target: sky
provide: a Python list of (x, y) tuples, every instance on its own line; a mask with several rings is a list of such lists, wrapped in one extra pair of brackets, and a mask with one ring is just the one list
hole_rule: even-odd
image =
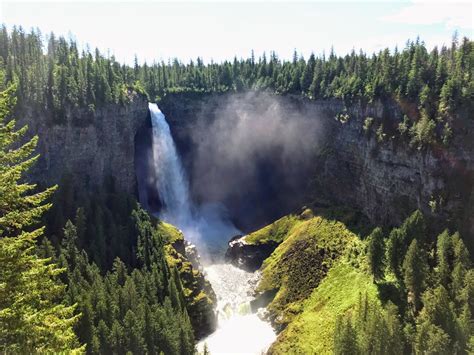
[(45, 36), (51, 32), (75, 39), (81, 48), (98, 48), (104, 53), (112, 54), (121, 62), (132, 63), (136, 54), (141, 63), (177, 58), (184, 62), (201, 57), (205, 62), (214, 61), (232, 60), (234, 56), (248, 58), (253, 48), (257, 57), (264, 52), (275, 51), (281, 58), (290, 59), (295, 49), (305, 57), (312, 53), (319, 55), (330, 52), (332, 46), (337, 54), (343, 55), (353, 50), (362, 49), (369, 53), (385, 48), (403, 47), (408, 39), (416, 39), (418, 35), (430, 48), (436, 45), (449, 44), (455, 30), (462, 36), (473, 38), (473, 5), (471, 1), (399, 1), (395, 0), (377, 1), (270, 1), (260, 2), (246, 1), (234, 2), (223, 0), (218, 2), (188, 1), (160, 2), (155, 1), (114, 2), (110, 1), (45, 1), (0, 0), (0, 22), (9, 27), (22, 25), (25, 29), (39, 28)]

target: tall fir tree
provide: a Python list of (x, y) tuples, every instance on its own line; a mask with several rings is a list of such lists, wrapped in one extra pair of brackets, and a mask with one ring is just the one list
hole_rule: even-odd
[(6, 121), (15, 101), (13, 94), (16, 87), (11, 87), (0, 94), (0, 342), (3, 352), (9, 353), (64, 352), (82, 352), (73, 330), (73, 326), (79, 317), (74, 314), (74, 306), (65, 306), (61, 302), (65, 287), (57, 276), (64, 271), (48, 260), (40, 257), (36, 253), (37, 239), (42, 236), (44, 228), (36, 226), (43, 213), (51, 207), (46, 201), (54, 191), (56, 187), (37, 192), (35, 185), (24, 182), (24, 174), (39, 157), (32, 155), (36, 146), (38, 138), (34, 137), (26, 143), (17, 147), (20, 139), (26, 132), (27, 126), (15, 131), (15, 120)]

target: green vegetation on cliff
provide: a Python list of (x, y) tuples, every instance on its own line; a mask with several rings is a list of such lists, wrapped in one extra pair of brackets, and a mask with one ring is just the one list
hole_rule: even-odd
[(294, 315), (301, 311), (302, 302), (310, 295), (313, 289), (317, 287), (340, 256), (350, 252), (357, 253), (357, 237), (340, 222), (328, 220), (319, 216), (313, 216), (311, 210), (305, 210), (301, 215), (285, 217), (266, 227), (246, 237), (245, 240), (258, 244), (270, 241), (281, 242), (270, 257), (265, 260), (261, 268), (262, 277), (257, 290), (261, 292), (277, 290), (276, 296), (268, 306), (271, 317), (279, 327), (283, 327), (291, 321)]
[(288, 232), (284, 240), (276, 249), (270, 257), (263, 262), (262, 269), (262, 278), (258, 286), (260, 292), (278, 289), (276, 296), (270, 304), (268, 310), (279, 314), (277, 323), (284, 325), (290, 321), (292, 316), (300, 305), (300, 301), (306, 299), (314, 288), (318, 285), (338, 258), (345, 253), (347, 248), (353, 247), (356, 238), (342, 223), (326, 220), (320, 217), (313, 217), (306, 220), (298, 221)]
[(281, 242), (271, 256), (265, 260), (261, 268), (262, 276), (258, 288), (259, 292), (276, 291), (276, 295), (268, 306), (269, 318), (281, 332), (268, 352), (277, 354), (286, 353), (386, 354), (414, 353), (465, 354), (473, 350), (474, 330), (472, 326), (474, 306), (472, 301), (474, 293), (473, 271), (468, 251), (458, 233), (451, 234), (447, 230), (435, 238), (428, 234), (424, 217), (419, 211), (414, 212), (401, 226), (387, 233), (377, 227), (366, 239), (362, 240), (349, 230), (343, 223), (312, 215), (307, 209), (302, 215), (285, 217), (245, 238), (255, 244), (277, 241)]
[(169, 267), (177, 271), (182, 284), (182, 289), (188, 313), (196, 336), (201, 337), (207, 334), (214, 329), (216, 325), (216, 321), (213, 310), (217, 301), (213, 290), (209, 282), (197, 267), (197, 255), (188, 255), (193, 252), (198, 253), (194, 250), (188, 253), (186, 250), (184, 236), (176, 227), (164, 222), (160, 222), (157, 227), (158, 229), (166, 239), (166, 243), (164, 247), (166, 259)]
[(333, 266), (317, 288), (311, 293), (309, 297), (300, 304), (300, 311), (282, 332), (270, 349), (270, 353), (280, 354), (289, 353), (312, 354), (328, 354), (333, 353), (334, 334), (338, 316), (354, 312), (361, 296), (366, 294), (371, 300), (377, 300), (377, 290), (370, 277), (367, 273), (344, 260), (338, 262)]

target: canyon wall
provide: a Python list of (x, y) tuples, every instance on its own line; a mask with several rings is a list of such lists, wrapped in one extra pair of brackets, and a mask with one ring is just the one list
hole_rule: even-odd
[(128, 104), (109, 104), (94, 110), (86, 108), (65, 108), (60, 122), (54, 121), (48, 114), (26, 107), (17, 115), (18, 119), (17, 126), (29, 125), (28, 136), (39, 135), (39, 140), (36, 152), (41, 155), (38, 161), (32, 168), (29, 175), (30, 180), (41, 185), (46, 186), (58, 183), (66, 173), (74, 179), (76, 186), (81, 185), (87, 189), (101, 186), (106, 177), (113, 176), (118, 190), (135, 194), (136, 190), (135, 156), (135, 136), (138, 130), (149, 122), (149, 115), (146, 97), (131, 92)]
[[(256, 220), (243, 226), (243, 230), (258, 227), (306, 203), (324, 206), (339, 205), (350, 207), (362, 211), (372, 223), (390, 226), (399, 225), (414, 209), (421, 209), (429, 219), (431, 227), (438, 230), (444, 226), (460, 230), (468, 241), (474, 238), (474, 198), (472, 191), (474, 176), (474, 133), (473, 122), (466, 111), (453, 121), (453, 139), (447, 146), (436, 144), (429, 148), (419, 148), (409, 145), (409, 138), (401, 138), (397, 128), (404, 114), (413, 115), (413, 107), (391, 101), (368, 103), (359, 102), (345, 103), (341, 100), (311, 100), (299, 97), (272, 95), (272, 99), (279, 105), (318, 122), (318, 133), (311, 144), (314, 154), (310, 156), (311, 171), (298, 180), (300, 191), (295, 191), (293, 186), (282, 186), (279, 179), (287, 168), (283, 165), (271, 164), (269, 169), (262, 169), (258, 184), (259, 198), (268, 197), (268, 201), (260, 201), (264, 212), (255, 205), (259, 200), (252, 200), (253, 188), (243, 185), (234, 187), (242, 198), (253, 201), (249, 206), (236, 196), (231, 196), (225, 201), (233, 216), (238, 218), (239, 214), (257, 216)], [(196, 131), (203, 131), (199, 128), (205, 121), (209, 125), (223, 112), (222, 107), (236, 101), (242, 106), (252, 106), (268, 100), (268, 94), (255, 93), (233, 94), (175, 94), (166, 96), (159, 105), (167, 117), (191, 179), (191, 188), (195, 197), (201, 198), (193, 173), (199, 141), (212, 138), (200, 135), (196, 138)], [(363, 128), (367, 117), (374, 117), (374, 124), (368, 131)], [(376, 131), (381, 122), (384, 126), (384, 137), (377, 138)]]

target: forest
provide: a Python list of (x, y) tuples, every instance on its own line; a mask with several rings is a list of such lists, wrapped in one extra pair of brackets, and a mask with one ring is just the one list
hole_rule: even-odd
[(430, 238), (427, 232), (423, 215), (417, 210), (401, 226), (390, 231), (389, 236), (385, 238), (381, 228), (376, 228), (369, 236), (367, 242), (367, 255), (369, 268), (379, 289), (380, 298), (385, 305), (383, 308), (366, 294), (360, 294), (360, 299), (352, 316), (341, 317), (337, 321), (334, 339), (334, 349), (337, 354), (358, 353), (382, 353), (386, 351), (391, 354), (410, 353), (465, 353), (473, 350), (472, 316), (474, 309), (474, 274), (469, 253), (458, 233), (451, 234), (446, 230), (435, 238)]
[[(454, 35), (451, 45), (428, 51), (422, 40), (408, 41), (405, 48), (381, 51), (372, 55), (354, 51), (342, 57), (332, 52), (306, 58), (295, 52), (291, 61), (280, 59), (275, 52), (217, 63), (204, 63), (201, 58), (185, 63), (173, 58), (167, 62), (124, 64), (98, 50), (80, 49), (74, 40), (15, 27), (9, 32), (4, 24), (0, 31), (0, 350), (6, 353), (171, 354), (195, 354), (198, 331), (191, 318), (198, 297), (211, 304), (213, 296), (204, 292), (196, 297), (190, 291), (202, 276), (196, 269), (185, 273), (182, 259), (177, 262), (175, 243), (183, 234), (143, 210), (134, 196), (117, 190), (113, 178), (105, 180), (100, 189), (85, 192), (77, 187), (73, 176), (64, 175), (58, 186), (40, 187), (24, 178), (38, 158), (35, 150), (39, 137), (28, 138), (28, 127), (16, 127), (15, 118), (22, 115), (28, 107), (50, 118), (48, 125), (63, 125), (66, 107), (80, 107), (92, 111), (107, 105), (127, 105), (132, 91), (154, 101), (176, 92), (190, 93), (264, 91), (279, 95), (293, 95), (310, 100), (340, 99), (349, 104), (353, 102), (393, 101), (411, 108), (397, 128), (398, 134), (408, 140), (413, 147), (428, 149), (435, 144), (450, 145), (454, 129), (474, 111), (474, 48), (471, 40)], [(336, 316), (331, 348), (335, 354), (466, 354), (474, 352), (474, 273), (471, 256), (460, 233), (446, 230), (437, 236), (430, 235), (423, 214), (416, 210), (401, 226), (391, 229), (377, 227), (368, 235), (348, 236), (350, 242), (324, 240), (323, 250), (334, 252), (332, 259), (322, 261), (324, 272), (317, 270), (318, 279), (303, 297), (295, 287), (304, 284), (304, 276), (293, 285), (265, 277), (277, 267), (269, 261), (264, 265), (262, 287), (289, 293), (273, 302), (273, 316), (295, 312), (297, 304), (303, 317), (311, 302), (310, 294), (331, 277), (332, 264), (364, 275), (377, 296), (361, 291), (353, 308)], [(283, 327), (288, 334), (297, 334), (298, 323), (288, 321)], [(285, 343), (272, 346), (273, 353), (285, 353)], [(292, 238), (290, 232), (279, 235), (281, 245)], [(305, 249), (315, 261), (321, 251)], [(363, 129), (367, 130), (374, 124), (369, 116)], [(377, 134), (382, 138), (384, 128), (378, 125)], [(296, 262), (294, 270), (306, 269)], [(337, 238), (348, 235), (344, 229)]]
[[(259, 90), (267, 90), (274, 93), (300, 95), (313, 100), (320, 99), (339, 98), (348, 102), (359, 99), (367, 101), (393, 99), (403, 105), (413, 106), (412, 114), (399, 124), (398, 135), (408, 135), (411, 142), (418, 147), (439, 142), (449, 143), (459, 108), (472, 111), (474, 90), (472, 77), (473, 43), (467, 38), (459, 39), (455, 32), (450, 47), (444, 46), (428, 51), (422, 40), (408, 41), (404, 48), (392, 51), (387, 48), (372, 55), (354, 51), (344, 56), (337, 56), (333, 51), (319, 56), (312, 54), (306, 60), (295, 51), (292, 61), (280, 60), (275, 52), (256, 57), (252, 51), (250, 58), (204, 64), (201, 58), (185, 63), (173, 58), (167, 62), (139, 64), (137, 57), (133, 66), (119, 63), (113, 56), (106, 56), (98, 50), (80, 50), (74, 40), (56, 36), (52, 33), (46, 36), (34, 29), (28, 33), (20, 27), (14, 27), (10, 34), (4, 25), (0, 32), (0, 67), (2, 71), (1, 83), (18, 82), (18, 107), (34, 107), (51, 115), (54, 123), (60, 124), (66, 107), (76, 106), (85, 107), (92, 111), (108, 103), (126, 103), (129, 89), (145, 94), (152, 100), (156, 100), (170, 92), (217, 92)], [(384, 127), (378, 127), (381, 136)], [(373, 123), (367, 120), (368, 127)]]

